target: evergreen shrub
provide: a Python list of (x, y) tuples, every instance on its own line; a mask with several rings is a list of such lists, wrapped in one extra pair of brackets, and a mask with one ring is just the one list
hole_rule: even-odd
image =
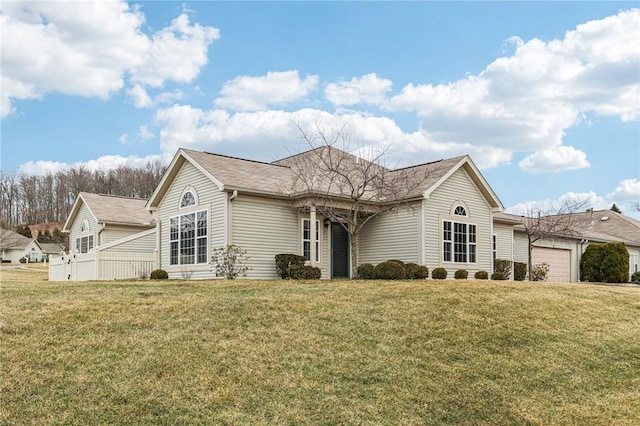
[(168, 279), (168, 274), (166, 270), (161, 269), (157, 269), (152, 271), (150, 275), (150, 279), (155, 280), (161, 280)]
[(476, 279), (483, 280), (488, 280), (489, 276), (487, 271), (481, 270), (482, 271), (478, 271), (474, 274), (474, 278)]
[(295, 254), (276, 254), (275, 259), (276, 269), (279, 276), (283, 279), (290, 279), (290, 268), (293, 266), (304, 266), (307, 259), (303, 256)]
[(375, 266), (374, 273), (374, 279), (399, 280), (405, 278), (405, 271), (403, 266), (399, 263), (395, 261), (385, 261)]
[(527, 271), (527, 265), (526, 263), (518, 262), (514, 262), (514, 280), (517, 281), (523, 281), (526, 279)]
[(467, 271), (463, 269), (458, 269), (460, 270), (456, 270), (454, 275), (455, 279), (467, 279), (468, 277), (468, 271)]
[(438, 267), (440, 268), (434, 268), (432, 272), (432, 278), (435, 279), (446, 279), (448, 274), (447, 270), (444, 268)]

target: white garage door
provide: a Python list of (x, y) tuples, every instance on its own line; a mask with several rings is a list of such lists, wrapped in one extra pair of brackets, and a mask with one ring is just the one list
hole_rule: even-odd
[(571, 250), (550, 248), (534, 247), (532, 253), (532, 263), (535, 265), (543, 262), (549, 264), (549, 272), (547, 280), (549, 282), (571, 282)]

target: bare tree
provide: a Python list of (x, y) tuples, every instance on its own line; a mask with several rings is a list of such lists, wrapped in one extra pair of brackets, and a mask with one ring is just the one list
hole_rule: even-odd
[(578, 232), (584, 225), (584, 221), (582, 217), (576, 214), (584, 211), (588, 201), (567, 200), (556, 210), (546, 210), (535, 206), (530, 208), (526, 213), (524, 219), (524, 228), (528, 238), (528, 270), (529, 276), (531, 276), (532, 266), (532, 252), (534, 244), (540, 240), (556, 240), (560, 238), (571, 238), (576, 236)]
[(358, 235), (368, 222), (381, 214), (403, 207), (407, 207), (424, 196), (421, 189), (427, 177), (426, 167), (416, 167), (392, 169), (385, 166), (384, 162), (388, 155), (388, 146), (376, 152), (369, 150), (367, 160), (351, 154), (351, 135), (346, 127), (333, 128), (327, 129), (317, 122), (309, 130), (298, 123), (295, 124), (309, 150), (303, 153), (286, 158), (277, 163), (290, 167), (293, 176), (287, 191), (293, 196), (295, 209), (309, 211), (313, 208), (319, 215), (341, 225), (350, 237), (351, 276), (356, 278), (358, 263)]

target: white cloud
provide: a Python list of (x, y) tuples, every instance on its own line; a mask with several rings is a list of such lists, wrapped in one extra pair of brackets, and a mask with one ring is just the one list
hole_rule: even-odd
[(205, 110), (185, 105), (174, 106), (157, 110), (154, 120), (161, 127), (160, 136), (162, 153), (170, 158), (180, 147), (228, 153), (265, 161), (271, 161), (287, 153), (280, 151), (288, 148), (293, 150), (306, 148), (284, 145), (299, 140), (301, 135), (292, 123), (300, 123), (302, 127), (318, 122), (328, 128), (347, 126), (354, 149), (365, 146), (378, 147), (390, 145), (389, 159), (392, 163), (405, 165), (416, 164), (416, 156), (426, 161), (458, 155), (470, 154), (480, 168), (489, 168), (510, 161), (512, 153), (498, 148), (476, 146), (472, 144), (438, 143), (433, 141), (428, 133), (422, 131), (404, 132), (392, 118), (373, 116), (357, 112), (331, 113), (314, 109), (303, 109), (290, 112), (269, 110), (265, 111), (231, 113), (221, 109)]
[(183, 95), (183, 91), (177, 90), (170, 92), (163, 92), (158, 94), (152, 98), (148, 93), (146, 89), (139, 84), (137, 84), (126, 90), (126, 93), (132, 101), (136, 108), (150, 108), (158, 106), (160, 104), (164, 104), (173, 102), (182, 99)]
[(628, 202), (636, 203), (640, 203), (640, 179), (636, 178), (632, 178), (630, 179), (626, 179), (620, 182), (614, 191), (613, 191), (606, 196), (611, 199), (616, 200), (623, 203)]
[[(515, 54), (496, 59), (480, 73), (446, 84), (409, 84), (384, 104), (387, 109), (398, 111), (415, 111), (423, 120), (423, 127), (428, 130), (433, 140), (443, 143), (472, 143), (477, 146), (500, 148), (513, 152), (542, 151), (524, 164), (525, 166), (554, 149), (563, 155), (564, 163), (568, 168), (585, 167), (588, 163), (579, 151), (562, 145), (565, 131), (583, 120), (586, 114), (619, 117), (622, 121), (640, 120), (640, 85), (638, 78), (640, 71), (640, 42), (640, 9), (632, 9), (604, 19), (588, 22), (565, 34), (563, 39), (546, 42), (534, 39), (525, 42), (516, 37), (509, 40), (515, 44)], [(554, 171), (560, 171), (563, 164), (557, 163)]]
[(123, 144), (123, 145), (128, 143), (129, 135), (127, 134), (122, 134), (118, 139), (121, 144)]
[(92, 172), (98, 170), (112, 170), (122, 166), (138, 168), (142, 167), (150, 161), (162, 161), (167, 162), (167, 160), (158, 155), (151, 155), (143, 157), (132, 156), (128, 157), (117, 155), (106, 155), (98, 158), (82, 162), (78, 162), (71, 164), (62, 162), (46, 161), (30, 161), (21, 165), (18, 170), (18, 174), (33, 175), (39, 175), (54, 174), (61, 171), (67, 170), (72, 167), (82, 167)]
[(350, 81), (344, 81), (337, 83), (329, 83), (324, 91), (326, 99), (336, 106), (348, 106), (358, 104), (382, 104), (385, 100), (385, 95), (391, 91), (392, 83), (390, 80), (378, 77), (375, 73), (370, 73), (359, 78), (354, 76)]
[(613, 191), (605, 195), (600, 195), (593, 191), (580, 193), (570, 192), (564, 194), (555, 199), (548, 199), (519, 203), (506, 209), (507, 212), (518, 215), (525, 215), (529, 212), (536, 210), (540, 210), (544, 212), (555, 213), (568, 203), (575, 202), (585, 202), (584, 209), (593, 208), (596, 210), (605, 210), (610, 208), (614, 203), (622, 210), (623, 214), (640, 220), (640, 212), (635, 211), (634, 207), (640, 200), (640, 179), (634, 178), (622, 180)]
[(146, 91), (140, 84), (137, 84), (132, 87), (126, 90), (126, 94), (131, 98), (136, 108), (149, 108), (153, 105), (153, 101)]
[[(104, 99), (125, 87), (127, 77), (136, 84), (159, 87), (166, 81), (191, 81), (207, 61), (206, 52), (209, 44), (220, 36), (217, 29), (190, 23), (187, 15), (182, 14), (167, 27), (149, 36), (141, 30), (146, 18), (137, 6), (130, 6), (123, 0), (111, 0), (96, 2), (74, 2), (72, 7), (66, 2), (39, 2), (11, 1), (2, 3), (0, 17), (3, 45), (1, 51), (3, 89), (0, 116), (5, 117), (15, 111), (12, 99), (38, 99), (48, 92), (55, 92)], [(140, 88), (135, 88), (138, 102), (145, 103)]]
[(264, 76), (255, 77), (249, 76), (240, 76), (226, 83), (221, 90), (221, 96), (214, 101), (216, 106), (238, 111), (254, 111), (265, 110), (271, 105), (281, 105), (300, 100), (316, 89), (319, 78), (315, 74), (301, 79), (297, 70), (281, 72), (269, 72)]
[(522, 170), (533, 173), (551, 172), (551, 173), (590, 167), (586, 154), (582, 151), (570, 146), (559, 146), (559, 147), (538, 151), (532, 154), (520, 161), (519, 165)]
[(138, 134), (138, 136), (142, 141), (151, 139), (155, 137), (155, 135), (149, 130), (147, 125), (143, 125), (139, 127)]

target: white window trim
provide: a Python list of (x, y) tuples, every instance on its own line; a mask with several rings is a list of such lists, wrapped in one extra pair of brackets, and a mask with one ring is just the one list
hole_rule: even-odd
[[(477, 222), (469, 221), (467, 216), (453, 216), (443, 218), (441, 222), (440, 233), (441, 231), (441, 263), (449, 265), (476, 265), (478, 262), (478, 227)], [(466, 226), (466, 240), (465, 244), (467, 261), (463, 262), (455, 262), (455, 224), (461, 224)], [(445, 240), (444, 230), (445, 222), (451, 223), (451, 240)], [(446, 251), (445, 250), (445, 243), (450, 243), (450, 252), (451, 260), (445, 260)], [(475, 242), (470, 242), (470, 225), (475, 227)], [(474, 261), (470, 261), (471, 246), (475, 246), (475, 257)], [(459, 220), (461, 218), (464, 218), (468, 220)]]
[[(178, 208), (181, 209), (187, 209), (194, 208), (199, 206), (199, 198), (196, 190), (190, 185), (189, 185), (185, 187), (180, 195), (178, 203)], [(187, 206), (182, 207), (182, 201), (184, 197), (187, 193), (191, 193), (194, 198), (194, 204)]]
[[(316, 263), (320, 264), (322, 258), (320, 253), (321, 249), (320, 243), (321, 239), (321, 221), (316, 219)], [(310, 218), (301, 218), (301, 255), (306, 257), (304, 250), (304, 243), (308, 240), (310, 244), (311, 242), (310, 238), (309, 240), (304, 238), (304, 228), (305, 222), (309, 222), (309, 227), (311, 222)], [(305, 261), (310, 263), (310, 258)]]

